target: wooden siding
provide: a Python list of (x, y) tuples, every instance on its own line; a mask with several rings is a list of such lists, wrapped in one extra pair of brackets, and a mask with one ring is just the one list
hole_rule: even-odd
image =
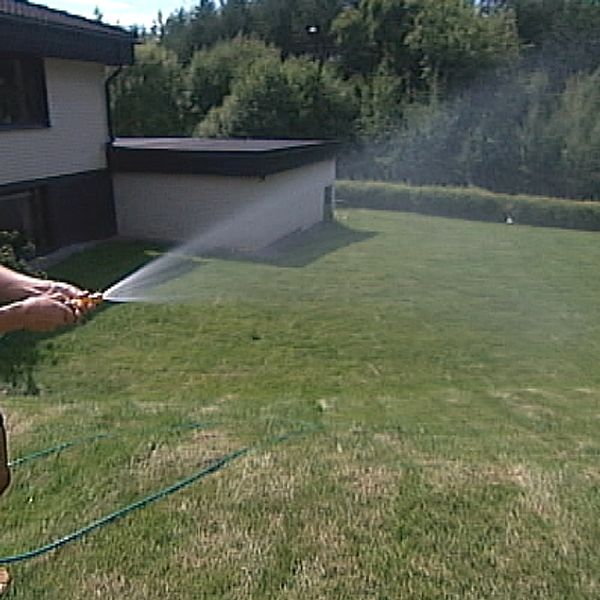
[(0, 132), (0, 185), (22, 181), (27, 181), (106, 168), (105, 146), (108, 140), (108, 132), (104, 85), (105, 75), (104, 66), (97, 64), (46, 58), (45, 65), (50, 127), (46, 128), (4, 130)]

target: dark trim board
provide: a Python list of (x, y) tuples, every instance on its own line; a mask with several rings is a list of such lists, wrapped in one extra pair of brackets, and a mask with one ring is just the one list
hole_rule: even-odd
[(57, 249), (72, 244), (107, 238), (116, 234), (116, 221), (111, 178), (108, 170), (98, 170), (69, 175), (15, 183), (0, 186), (0, 229), (2, 229), (2, 196), (35, 189), (37, 197), (42, 198), (44, 231), (38, 242), (38, 251), (45, 252)]
[(133, 51), (134, 37), (132, 33), (120, 28), (104, 24), (32, 3), (13, 0), (0, 0), (0, 52), (25, 53), (38, 56), (87, 61), (108, 65), (133, 64)]
[(170, 174), (191, 174), (231, 176), (253, 176), (264, 177), (275, 173), (334, 158), (339, 146), (336, 142), (312, 140), (206, 139), (198, 138), (121, 138), (108, 145), (108, 158), (110, 167), (113, 172), (136, 172)]
[(121, 39), (109, 36), (65, 28), (52, 26), (42, 23), (30, 23), (0, 18), (0, 52), (14, 52), (54, 58), (88, 61), (108, 65), (129, 65), (133, 63), (133, 38), (125, 36)]

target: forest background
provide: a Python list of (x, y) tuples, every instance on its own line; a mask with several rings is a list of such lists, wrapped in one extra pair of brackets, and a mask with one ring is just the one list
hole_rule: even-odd
[(338, 171), (341, 177), (442, 185), (477, 186), (500, 192), (539, 194), (600, 201), (600, 0), (219, 0), (201, 0), (195, 8), (158, 16), (151, 30), (137, 30), (136, 65), (124, 69), (111, 83), (114, 130), (117, 136), (174, 136), (303, 138), (336, 139), (344, 143)]

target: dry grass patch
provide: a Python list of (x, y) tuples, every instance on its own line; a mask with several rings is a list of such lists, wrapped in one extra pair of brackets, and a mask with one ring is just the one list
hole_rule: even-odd
[(240, 447), (223, 432), (204, 430), (184, 433), (185, 438), (175, 445), (171, 443), (157, 443), (151, 442), (147, 445), (144, 453), (133, 457), (130, 462), (130, 473), (140, 473), (145, 477), (161, 477), (167, 472), (179, 472), (184, 468), (200, 468), (207, 465)]
[(382, 465), (367, 465), (341, 461), (335, 466), (335, 479), (345, 486), (354, 501), (359, 502), (365, 502), (369, 500), (382, 500), (391, 497), (396, 491), (402, 480), (402, 472)]
[(45, 424), (54, 420), (58, 420), (69, 411), (70, 406), (62, 403), (52, 404), (40, 404), (33, 410), (26, 410), (16, 407), (12, 407), (6, 411), (2, 410), (5, 417), (5, 423), (8, 435), (12, 437), (31, 433)]
[(491, 486), (506, 485), (515, 485), (525, 490), (529, 488), (532, 476), (530, 470), (525, 465), (517, 464), (485, 463), (469, 463), (459, 460), (439, 460), (431, 461), (424, 459), (417, 463), (426, 468), (425, 480), (437, 489), (446, 489), (477, 485)]
[(268, 495), (271, 500), (278, 502), (284, 501), (288, 502), (294, 500), (297, 494), (302, 491), (312, 479), (310, 461), (291, 463), (286, 455), (285, 450), (279, 449), (274, 451), (253, 452), (243, 462), (238, 480), (237, 490), (241, 499), (251, 502), (253, 497)]
[(132, 598), (132, 593), (135, 591), (125, 574), (113, 570), (108, 572), (97, 572), (85, 574), (82, 583), (82, 587), (86, 590), (90, 598)]
[[(267, 535), (255, 536), (254, 530), (239, 526), (234, 516), (221, 513), (219, 522), (212, 520), (209, 515), (200, 513), (195, 528), (188, 532), (186, 546), (177, 550), (173, 560), (186, 569), (210, 569), (218, 565), (246, 572), (254, 570), (252, 566), (260, 564), (264, 557), (269, 555), (271, 544)], [(276, 534), (280, 532), (280, 519), (274, 518), (267, 526), (267, 531)]]
[(576, 525), (570, 514), (563, 508), (561, 498), (560, 489), (564, 484), (563, 479), (564, 475), (562, 471), (547, 472), (537, 469), (522, 467), (519, 473), (518, 482), (524, 491), (519, 497), (518, 507), (522, 510), (526, 511), (557, 526), (570, 530)]

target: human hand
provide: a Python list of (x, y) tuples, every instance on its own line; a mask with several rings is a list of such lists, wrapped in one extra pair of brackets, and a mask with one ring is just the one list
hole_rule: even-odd
[(62, 296), (66, 300), (73, 299), (85, 296), (89, 293), (67, 282), (39, 279), (36, 283), (33, 289), (33, 295), (41, 295), (43, 294), (58, 295)]
[(60, 295), (43, 295), (28, 298), (13, 305), (15, 310), (18, 312), (21, 328), (29, 331), (38, 332), (47, 332), (64, 326), (71, 325), (77, 322), (81, 316), (81, 311), (76, 307), (68, 306)]
[(0, 300), (5, 301), (16, 301), (31, 297), (50, 294), (59, 294), (66, 300), (80, 297), (88, 293), (71, 284), (61, 281), (47, 280), (17, 272), (0, 265)]
[(101, 292), (93, 293), (88, 293), (73, 299), (66, 300), (66, 304), (74, 311), (77, 313), (78, 317), (85, 315), (99, 306), (103, 301), (103, 296)]

